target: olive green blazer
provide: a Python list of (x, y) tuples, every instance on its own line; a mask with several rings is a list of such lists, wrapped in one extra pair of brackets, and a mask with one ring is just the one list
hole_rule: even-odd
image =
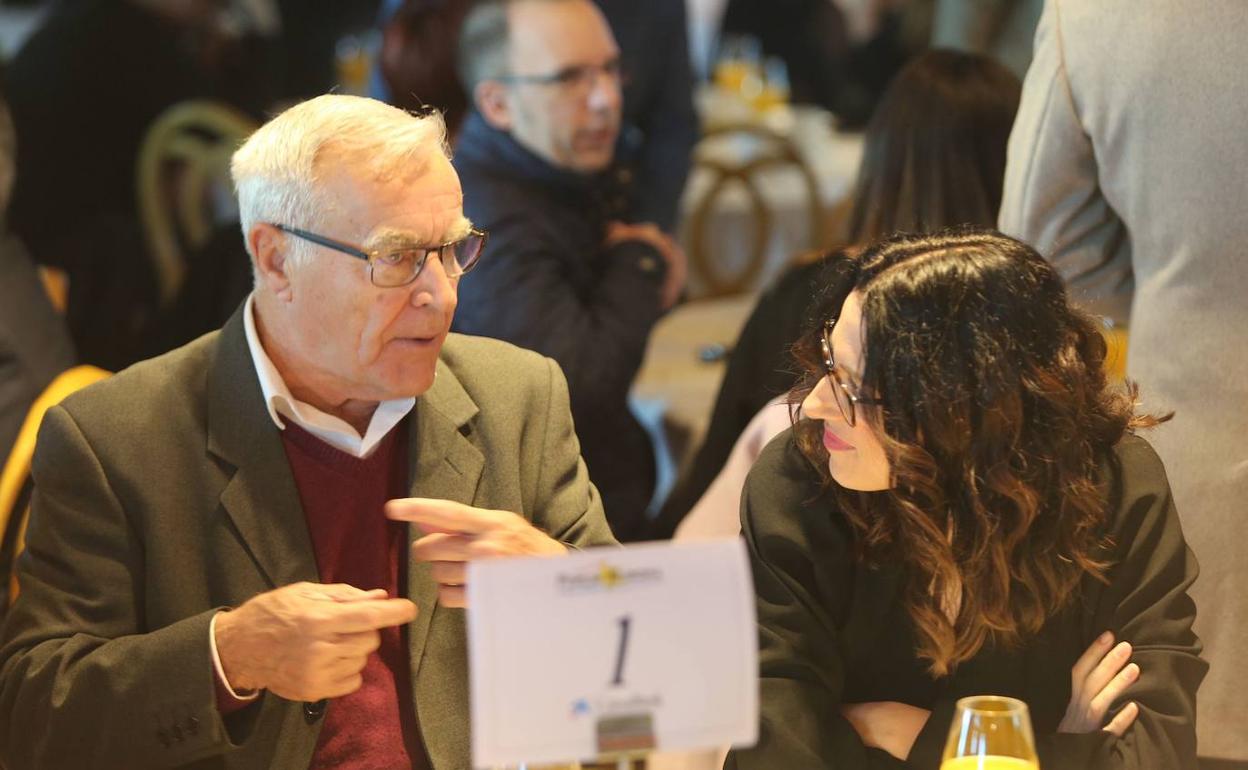
[[(278, 430), (268, 416), (246, 341), (241, 310), (222, 329), (163, 356), (139, 364), (71, 397), (47, 414), (32, 465), (36, 486), (26, 548), (17, 568), (22, 591), (0, 634), (0, 763), (9, 769), (82, 767), (307, 768), (323, 720), (317, 709), (265, 693), (260, 702), (224, 719), (216, 709), (208, 625), (215, 612), (277, 586), (318, 579), (311, 541)], [(564, 378), (553, 361), (498, 341), (450, 334), (439, 359), (435, 384), (417, 400), (409, 423), (411, 494), (518, 512), (561, 541), (580, 547), (614, 543), (578, 451)], [(430, 760), (437, 769), (470, 767), (465, 623), (463, 611), (439, 606), (427, 564), (410, 564), (408, 594), (420, 610), (409, 630), (415, 707)]]

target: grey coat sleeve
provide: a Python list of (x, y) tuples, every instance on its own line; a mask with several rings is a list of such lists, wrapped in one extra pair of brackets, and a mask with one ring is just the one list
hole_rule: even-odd
[(1120, 324), (1128, 322), (1134, 283), (1131, 262), (1131, 245), (1125, 226), (1104, 195), (1099, 184), (1096, 150), (1080, 119), (1081, 106), (1066, 61), (1062, 32), (1062, 2), (1054, 0), (1046, 4), (1036, 33), (1034, 57), (1024, 82), (1020, 105), (1008, 145), (1007, 166), (999, 223), (1000, 230), (1033, 246), (1054, 265), (1068, 283), (1073, 299), (1087, 310), (1108, 317)]

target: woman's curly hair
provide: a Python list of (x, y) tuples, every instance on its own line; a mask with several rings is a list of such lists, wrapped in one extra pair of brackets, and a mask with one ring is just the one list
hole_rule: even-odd
[[(795, 429), (800, 449), (831, 488), (854, 531), (858, 557), (871, 564), (900, 560), (907, 572), (904, 603), (917, 631), (918, 653), (938, 676), (974, 656), (986, 643), (1012, 645), (1033, 634), (1071, 602), (1084, 575), (1103, 576), (1108, 564), (1101, 558), (1108, 502), (1098, 469), (1127, 429), (1156, 424), (1158, 419), (1134, 415), (1135, 390), (1109, 387), (1104, 368), (1107, 346), (1095, 320), (1070, 306), (1060, 277), (1031, 247), (990, 230), (963, 230), (925, 236), (897, 236), (868, 247), (820, 303), (826, 317), (835, 317), (851, 290), (861, 293), (864, 341), (863, 389), (885, 403), (862, 412), (880, 439), (891, 465), (892, 488), (883, 494), (863, 494), (841, 488), (831, 481), (820, 423), (802, 418)], [(790, 397), (798, 405), (824, 374), (817, 329), (799, 341), (793, 350), (806, 375)]]

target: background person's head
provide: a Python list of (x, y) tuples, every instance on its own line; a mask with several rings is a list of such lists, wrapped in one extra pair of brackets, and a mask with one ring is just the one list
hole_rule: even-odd
[(620, 128), (622, 101), (618, 48), (603, 13), (589, 0), (487, 0), (474, 6), (464, 21), (459, 44), (459, 70), (473, 104), (490, 125), (509, 134), (522, 146), (557, 168), (583, 173), (599, 172), (611, 164)]
[(1011, 71), (985, 55), (932, 49), (913, 60), (893, 79), (875, 110), (866, 131), (864, 151), (854, 191), (847, 235), (849, 243), (865, 244), (897, 232), (928, 233), (955, 226), (995, 227), (1001, 199), (1008, 139), (1019, 103), (1021, 83)]
[(861, 557), (867, 560), (900, 559), (911, 574), (905, 602), (918, 630), (919, 652), (937, 674), (974, 655), (989, 639), (1007, 644), (1035, 631), (1068, 601), (1082, 577), (1103, 570), (1095, 550), (1107, 503), (1097, 485), (1097, 468), (1128, 427), (1153, 421), (1132, 416), (1132, 395), (1109, 388), (1104, 367), (1107, 346), (1093, 319), (1070, 306), (1060, 277), (1032, 248), (995, 232), (967, 230), (924, 236), (899, 237), (867, 246), (842, 284), (831, 288), (820, 311), (834, 322), (831, 351), (838, 376), (858, 396), (879, 403), (854, 405), (855, 424), (850, 426), (823, 357), (823, 329), (808, 334), (794, 349), (807, 375), (793, 396), (803, 404), (796, 431), (799, 448), (831, 487), (856, 532)]
[(374, 100), (331, 94), (296, 105), (259, 128), (234, 155), (231, 169), (238, 196), (242, 229), (256, 275), (255, 299), (258, 323), (265, 347), (295, 396), (323, 409), (351, 401), (375, 401), (419, 395), (432, 383), (436, 361), (456, 306), (457, 279), (448, 277), (436, 255), (428, 258), (416, 278), (406, 285), (386, 288), (374, 285), (371, 263), (294, 236), (276, 226), (305, 229), (367, 252), (395, 253), (404, 247), (431, 246), (463, 238), (470, 227), (462, 212), (462, 191), (447, 156), (444, 125), (439, 114), (417, 117)]

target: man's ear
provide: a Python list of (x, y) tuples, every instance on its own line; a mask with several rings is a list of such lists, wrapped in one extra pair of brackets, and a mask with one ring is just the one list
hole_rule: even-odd
[(290, 264), (287, 258), (289, 247), (285, 234), (270, 224), (264, 223), (255, 223), (247, 233), (247, 247), (253, 258), (253, 265), (256, 277), (257, 288), (263, 288), (280, 300), (289, 301), (292, 295), (292, 290), (289, 274)]
[(475, 105), (488, 124), (501, 131), (510, 131), (512, 124), (512, 117), (506, 85), (500, 81), (487, 79), (478, 83), (473, 91)]

